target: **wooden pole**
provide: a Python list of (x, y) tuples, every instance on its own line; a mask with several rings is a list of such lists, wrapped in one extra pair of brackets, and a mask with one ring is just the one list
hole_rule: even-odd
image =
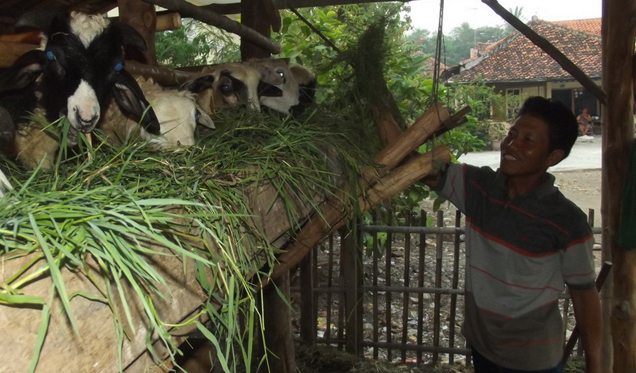
[(155, 45), (155, 37), (157, 18), (154, 5), (138, 0), (118, 0), (119, 12), (119, 21), (123, 23), (131, 26), (140, 33), (146, 43), (147, 48), (146, 51), (141, 51), (131, 48), (126, 48), (126, 57), (153, 66), (157, 65)]
[[(241, 3), (242, 8), (241, 13), (241, 23), (246, 26), (265, 37), (270, 34), (270, 30), (271, 24), (270, 20), (266, 15), (265, 9), (267, 5), (263, 0), (242, 0)], [(266, 58), (271, 58), (271, 53), (267, 50), (245, 38), (241, 38), (240, 48), (241, 58), (244, 61), (251, 59)]]
[(345, 315), (346, 319), (345, 330), (346, 343), (345, 348), (348, 353), (358, 356), (363, 356), (362, 341), (363, 343), (363, 307), (362, 298), (363, 294), (361, 290), (363, 282), (362, 253), (362, 249), (359, 245), (359, 229), (349, 229), (356, 226), (354, 221), (347, 227), (343, 227), (339, 230), (341, 238), (341, 267), (343, 282), (345, 289)]
[(603, 132), (602, 179), (602, 210), (603, 250), (611, 250), (611, 260), (614, 264), (613, 269), (613, 292), (610, 321), (613, 343), (613, 373), (631, 373), (636, 371), (636, 271), (636, 250), (628, 250), (616, 244), (616, 235), (620, 219), (620, 212), (629, 153), (634, 139), (633, 110), (633, 89), (634, 73), (632, 69), (632, 59), (634, 55), (634, 39), (636, 35), (636, 26), (633, 21), (636, 11), (636, 0), (604, 0), (602, 40), (603, 48), (603, 87), (607, 93), (607, 105), (602, 114)]
[[(270, 277), (276, 279), (302, 260), (319, 241), (343, 225), (350, 215), (346, 213), (344, 203), (346, 199), (343, 194), (323, 206), (321, 214), (314, 215), (305, 225), (298, 234), (295, 240), (287, 247), (285, 252), (278, 257), (279, 262), (274, 268)], [(379, 202), (405, 189), (415, 181), (419, 180), (433, 171), (434, 167), (433, 161), (451, 162), (451, 154), (445, 146), (440, 146), (425, 154), (421, 154), (376, 183), (374, 187), (358, 200), (360, 210), (364, 211), (372, 207)]]
[(500, 16), (517, 30), (528, 38), (533, 43), (539, 47), (551, 57), (566, 71), (580, 83), (584, 87), (589, 91), (603, 104), (607, 104), (607, 94), (575, 64), (547, 40), (538, 34), (499, 4), (496, 0), (482, 0), (482, 2), (490, 7), (496, 13)]
[(255, 44), (273, 54), (277, 54), (281, 52), (281, 46), (277, 43), (240, 23), (233, 21), (226, 17), (205, 9), (196, 6), (182, 0), (142, 0), (154, 4), (161, 6), (170, 10), (179, 12), (182, 17), (190, 17), (222, 29), (235, 34)]

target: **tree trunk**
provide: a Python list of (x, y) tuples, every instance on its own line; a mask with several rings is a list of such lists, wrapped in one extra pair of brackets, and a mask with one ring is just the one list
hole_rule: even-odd
[[(634, 53), (635, 26), (632, 20), (636, 10), (636, 0), (605, 0), (603, 6), (603, 87), (608, 96), (607, 106), (603, 112), (602, 212), (603, 240), (603, 250), (610, 250), (613, 263), (613, 293), (610, 319), (613, 343), (613, 373), (630, 373), (636, 371), (636, 271), (636, 250), (628, 250), (616, 244), (616, 235), (620, 220), (620, 212), (629, 153), (634, 137), (633, 114), (633, 81), (632, 60)], [(609, 371), (610, 362), (603, 371)]]

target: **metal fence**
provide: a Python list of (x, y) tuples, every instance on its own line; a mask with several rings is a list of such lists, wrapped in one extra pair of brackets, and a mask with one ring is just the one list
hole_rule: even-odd
[[(354, 354), (384, 361), (421, 364), (458, 363), (470, 364), (470, 351), (459, 329), (463, 320), (464, 282), (464, 233), (463, 218), (459, 212), (446, 217), (440, 210), (433, 219), (423, 210), (416, 218), (407, 217), (397, 224), (381, 225), (360, 225), (349, 237), (331, 236), (301, 264), (298, 286), (292, 286), (292, 296), (300, 299), (300, 319), (298, 325), (301, 338), (308, 343), (321, 343), (334, 346)], [(561, 306), (565, 322), (563, 332), (567, 340), (574, 326), (573, 311), (567, 294), (562, 294)], [(594, 222), (594, 211), (590, 209), (589, 222)], [(593, 228), (595, 234), (600, 234), (600, 228)], [(428, 227), (420, 223), (429, 221)]]

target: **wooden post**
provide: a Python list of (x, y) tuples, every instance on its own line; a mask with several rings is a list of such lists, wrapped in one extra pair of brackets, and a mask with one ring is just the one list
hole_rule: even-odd
[(157, 20), (154, 5), (140, 0), (118, 0), (119, 11), (120, 15), (119, 18), (120, 22), (130, 25), (138, 31), (146, 42), (147, 48), (145, 52), (132, 49), (126, 51), (126, 57), (146, 64), (156, 66), (155, 36)]
[(308, 255), (300, 262), (300, 281), (301, 303), (300, 328), (300, 336), (302, 341), (308, 344), (314, 344), (316, 337), (316, 307), (314, 301), (314, 275), (313, 270), (314, 266), (313, 255)]
[[(602, 35), (603, 53), (603, 87), (608, 96), (607, 105), (602, 115), (603, 129), (602, 182), (602, 218), (604, 261), (609, 255), (613, 264), (613, 290), (610, 321), (613, 344), (613, 373), (636, 372), (636, 271), (636, 251), (619, 247), (616, 242), (616, 235), (619, 223), (620, 211), (629, 152), (634, 139), (633, 110), (633, 79), (632, 60), (634, 53), (634, 39), (636, 31), (633, 19), (636, 14), (636, 0), (604, 0), (603, 5)], [(611, 356), (602, 356), (605, 366), (602, 371), (611, 372)], [(603, 327), (607, 330), (607, 318)], [(607, 342), (605, 351), (609, 352)]]
[(341, 268), (345, 290), (346, 344), (346, 352), (362, 357), (363, 321), (362, 294), (360, 290), (363, 282), (361, 261), (362, 262), (361, 250), (358, 246), (359, 240), (357, 234), (358, 230), (348, 230), (354, 223), (348, 227), (344, 227), (339, 230), (341, 238)]
[(143, 1), (155, 4), (180, 13), (182, 17), (189, 17), (223, 29), (239, 36), (243, 39), (247, 39), (274, 54), (280, 53), (282, 47), (277, 43), (257, 32), (242, 24), (203, 8), (194, 5), (184, 0), (143, 0)]
[[(297, 371), (295, 361), (295, 351), (292, 338), (291, 321), (291, 311), (286, 301), (282, 299), (275, 287), (271, 285), (263, 289), (263, 296), (264, 318), (265, 328), (264, 332), (267, 349), (269, 369), (265, 363), (259, 371), (262, 372), (293, 373)], [(289, 300), (290, 294), (290, 280), (289, 271), (275, 281), (275, 285), (284, 296)]]
[[(271, 3), (266, 3), (267, 0), (241, 0), (241, 23), (266, 37), (269, 37), (271, 24), (270, 18), (268, 16), (267, 8)], [(262, 58), (270, 58), (271, 56), (269, 51), (253, 43), (246, 39), (242, 38), (240, 46), (241, 58), (244, 61), (249, 59)]]

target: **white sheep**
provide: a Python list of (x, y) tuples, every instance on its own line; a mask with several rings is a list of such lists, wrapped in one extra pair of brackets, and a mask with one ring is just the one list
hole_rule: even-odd
[(0, 198), (2, 198), (3, 197), (5, 192), (12, 189), (12, 186), (7, 178), (1, 170), (0, 171)]
[(125, 116), (113, 102), (104, 115), (104, 119), (99, 128), (107, 135), (110, 142), (118, 146), (137, 140), (148, 141), (150, 145), (159, 150), (173, 150), (183, 147), (194, 145), (195, 141), (195, 126), (199, 123), (209, 128), (215, 128), (212, 119), (204, 112), (197, 107), (195, 95), (188, 91), (179, 90), (168, 88), (163, 88), (152, 80), (137, 76), (136, 80), (154, 111), (160, 126), (160, 135), (154, 135), (144, 130), (136, 121)]

